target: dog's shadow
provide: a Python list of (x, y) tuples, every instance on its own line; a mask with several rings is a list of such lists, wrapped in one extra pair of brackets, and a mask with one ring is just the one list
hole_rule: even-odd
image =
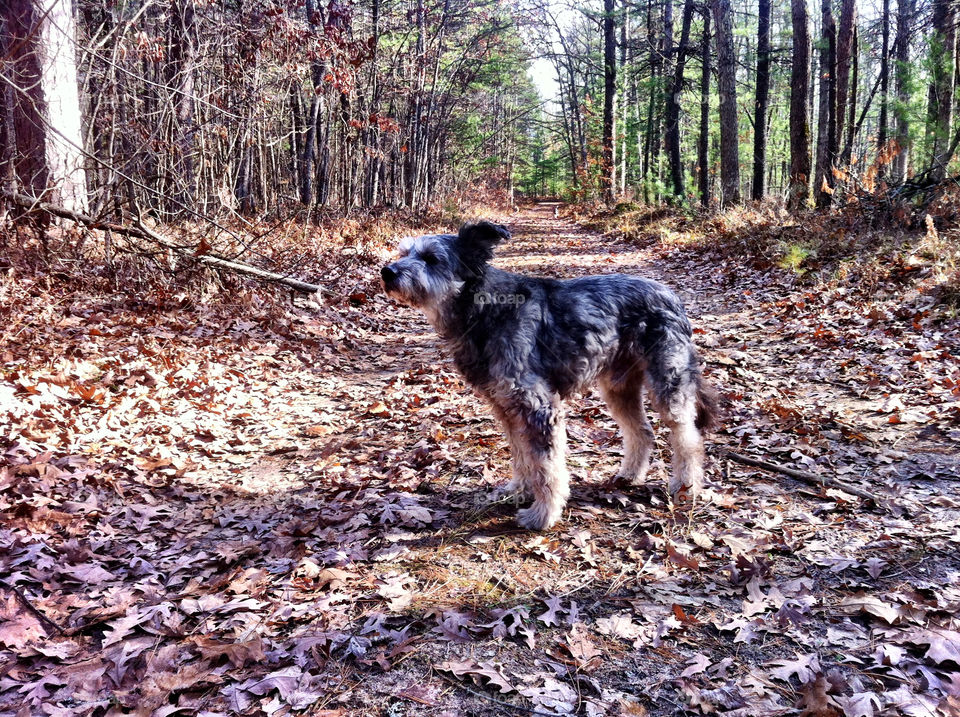
[[(567, 517), (554, 528), (542, 532), (548, 535), (555, 532), (569, 530), (573, 520), (572, 513), (604, 506), (605, 510), (639, 506), (647, 509), (652, 513), (659, 513), (668, 509), (670, 500), (663, 481), (651, 480), (640, 483), (611, 479), (601, 483), (581, 481), (574, 478), (568, 505)], [(516, 522), (516, 511), (529, 505), (529, 501), (512, 498), (491, 500), (472, 509), (451, 512), (451, 516), (438, 533), (433, 536), (425, 536), (416, 543), (424, 548), (432, 541), (438, 543), (451, 540), (462, 540), (466, 542), (489, 538), (534, 536), (541, 533), (520, 527)]]

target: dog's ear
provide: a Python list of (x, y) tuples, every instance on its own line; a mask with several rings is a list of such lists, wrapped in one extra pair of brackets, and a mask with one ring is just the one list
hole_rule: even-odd
[(510, 239), (511, 235), (508, 229), (502, 225), (487, 221), (481, 221), (463, 225), (457, 236), (457, 241), (459, 256), (461, 260), (467, 268), (477, 274), (483, 273), (483, 268), (493, 256), (493, 247), (503, 240)]

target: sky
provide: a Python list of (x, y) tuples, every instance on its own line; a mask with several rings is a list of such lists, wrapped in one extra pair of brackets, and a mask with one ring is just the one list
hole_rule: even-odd
[(556, 81), (555, 70), (551, 62), (545, 58), (538, 58), (533, 61), (528, 69), (528, 73), (542, 100), (554, 99), (559, 93), (559, 87)]

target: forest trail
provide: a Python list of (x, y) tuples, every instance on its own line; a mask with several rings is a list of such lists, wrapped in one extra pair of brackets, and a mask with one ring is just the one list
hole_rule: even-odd
[[(318, 308), (293, 307), (277, 320), (245, 306), (231, 311), (124, 304), (103, 296), (82, 311), (67, 299), (48, 330), (28, 321), (15, 331), (25, 360), (0, 385), (22, 436), (6, 448), (0, 482), (5, 490), (0, 639), (9, 656), (0, 685), (0, 708), (92, 714), (113, 705), (142, 711), (248, 713), (499, 715), (513, 709), (560, 715), (677, 714), (685, 709), (758, 716), (827, 704), (834, 714), (947, 714), (960, 697), (960, 572), (953, 380), (957, 358), (941, 347), (956, 334), (911, 317), (863, 316), (854, 296), (801, 286), (782, 273), (759, 272), (684, 243), (626, 243), (555, 216), (555, 204), (539, 203), (502, 218), (515, 234), (494, 259), (504, 269), (561, 277), (625, 271), (661, 280), (682, 294), (710, 380), (724, 395), (726, 417), (707, 447), (710, 498), (690, 515), (672, 510), (664, 495), (663, 432), (648, 487), (611, 490), (603, 486), (619, 462), (620, 438), (593, 392), (568, 403), (573, 498), (559, 526), (540, 534), (517, 529), (512, 506), (489, 506), (486, 492), (508, 477), (506, 444), (484, 405), (463, 385), (422, 314), (389, 301), (377, 289), (377, 264), (366, 266), (346, 298)], [(876, 494), (880, 505), (727, 462), (723, 448), (845, 479)]]

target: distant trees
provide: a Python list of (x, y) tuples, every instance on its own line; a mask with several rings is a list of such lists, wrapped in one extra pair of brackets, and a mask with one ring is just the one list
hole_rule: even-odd
[(682, 202), (685, 195), (684, 175), (681, 152), (680, 121), (680, 96), (683, 89), (686, 57), (688, 49), (693, 10), (693, 0), (685, 0), (682, 13), (680, 41), (677, 48), (675, 66), (667, 94), (666, 117), (666, 140), (672, 185), (672, 193), (675, 200)]
[[(679, 203), (736, 203), (745, 194), (753, 199), (782, 198), (794, 209), (812, 202), (822, 208), (845, 202), (850, 194), (922, 172), (934, 180), (947, 174), (959, 144), (957, 14), (954, 0), (883, 0), (863, 17), (859, 0), (758, 0), (734, 6), (728, 1), (647, 0), (618, 4), (605, 0), (575, 11), (545, 0), (527, 0), (550, 22), (532, 21), (555, 68), (561, 92), (556, 121), (558, 143), (545, 142), (546, 153), (557, 152), (570, 170), (569, 180), (579, 196), (609, 196), (610, 186), (628, 198)], [(606, 120), (612, 113), (599, 110), (600, 98), (610, 97), (606, 57), (613, 57), (611, 42), (619, 31), (616, 85), (622, 99), (615, 126)], [(618, 147), (619, 183), (607, 178), (600, 168), (606, 167), (614, 147)], [(548, 129), (554, 121), (548, 110), (543, 117)]]
[[(548, 0), (386, 0), (208, 3), (191, 0), (132, 0), (122, 3), (74, 0), (76, 23), (65, 0), (52, 0), (50, 15), (39, 12), (39, 0), (9, 0), (1, 6), (4, 81), (0, 87), (0, 173), (5, 187), (58, 194), (63, 201), (115, 214), (150, 209), (166, 220), (225, 212), (338, 211), (387, 205), (423, 211), (478, 180), (512, 193), (546, 191), (614, 202), (621, 198), (704, 206), (779, 197), (794, 209), (843, 203), (851, 193), (918, 175), (933, 182), (950, 175), (960, 138), (957, 104), (958, 64), (956, 0), (881, 0), (875, 13), (847, 0), (758, 0), (733, 6), (732, 0), (593, 0), (577, 8)], [(538, 98), (527, 71), (534, 55), (551, 64), (557, 96)]]
[(711, 74), (710, 19), (710, 11), (704, 7), (703, 14), (703, 32), (701, 42), (700, 114), (699, 134), (697, 145), (697, 160), (698, 192), (701, 204), (705, 208), (709, 207), (710, 201), (709, 163), (710, 117), (710, 78)]
[(930, 62), (931, 72), (928, 95), (928, 112), (926, 128), (926, 136), (929, 149), (929, 169), (933, 179), (941, 180), (946, 176), (947, 166), (953, 151), (950, 133), (952, 124), (954, 101), (956, 42), (955, 11), (951, 0), (933, 0), (932, 31), (930, 42)]
[[(333, 0), (307, 0), (303, 3), (201, 3), (194, 0), (134, 0), (122, 3), (76, 0), (76, 25), (67, 0), (57, 0), (38, 34), (32, 31), (50, 3), (10, 0), (1, 4), (6, 81), (2, 86), (4, 121), (0, 123), (7, 174), (32, 193), (53, 184), (64, 199), (82, 193), (84, 174), (56, 170), (57, 182), (43, 178), (55, 148), (75, 166), (84, 147), (90, 203), (98, 212), (153, 209), (164, 219), (187, 218), (199, 213), (272, 211), (295, 202), (303, 208), (348, 211), (354, 207), (388, 205), (425, 209), (477, 176), (509, 190), (515, 172), (506, 170), (526, 152), (536, 99), (523, 65), (527, 53), (506, 0), (414, 0), (410, 6), (383, 0), (349, 4)], [(32, 49), (49, 36), (62, 44), (49, 53)], [(68, 76), (63, 60), (76, 54), (80, 71)], [(49, 124), (70, 140), (50, 143)]]
[(887, 143), (889, 130), (889, 77), (890, 55), (890, 0), (883, 0), (881, 20), (882, 26), (881, 34), (880, 77), (880, 102), (877, 139), (878, 148), (883, 151)]
[(910, 64), (910, 39), (916, 4), (916, 0), (898, 0), (897, 27), (894, 44), (895, 72), (894, 81), (896, 100), (894, 111), (896, 130), (895, 138), (899, 150), (893, 160), (892, 182), (900, 182), (905, 179), (911, 154), (911, 149), (909, 109), (912, 72)]

